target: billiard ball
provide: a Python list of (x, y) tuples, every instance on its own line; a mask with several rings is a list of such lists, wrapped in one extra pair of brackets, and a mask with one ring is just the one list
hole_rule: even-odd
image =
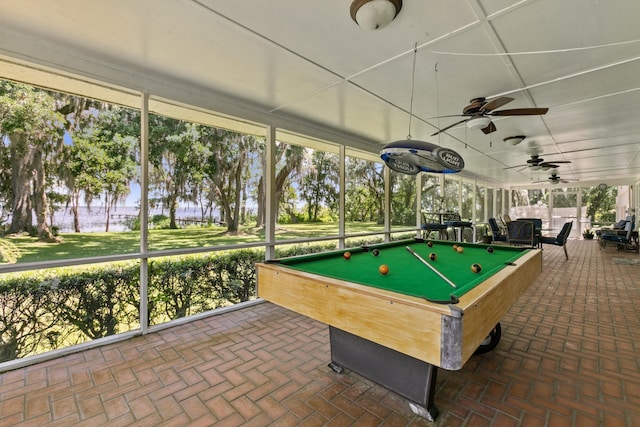
[(351, 257), (351, 253), (349, 252), (345, 252), (343, 255), (344, 259), (349, 260)]
[(462, 246), (458, 246), (456, 249), (457, 252), (459, 253), (463, 253), (464, 251), (464, 247)]
[(433, 242), (429, 241), (428, 240), (427, 245), (428, 247), (432, 247), (433, 246)]
[(480, 273), (482, 269), (482, 268), (480, 264), (475, 263), (471, 265), (471, 270), (475, 273)]
[(458, 246), (459, 245), (455, 244), (452, 246), (454, 251), (457, 251), (458, 247)]
[(384, 265), (380, 265), (379, 270), (379, 272), (383, 275), (385, 275), (389, 273), (389, 267), (387, 265), (383, 264)]
[(494, 248), (490, 246), (487, 248), (487, 252), (489, 253), (493, 253), (494, 252)]
[(374, 256), (378, 256), (380, 253), (381, 252), (377, 249), (374, 249), (372, 252), (372, 253)]
[(429, 255), (429, 259), (433, 261), (435, 261), (437, 259), (437, 255), (434, 253), (430, 253)]

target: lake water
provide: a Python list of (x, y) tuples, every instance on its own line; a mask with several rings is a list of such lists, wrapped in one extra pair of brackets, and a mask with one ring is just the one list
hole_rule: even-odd
[[(80, 225), (80, 232), (105, 232), (106, 222), (106, 212), (104, 206), (91, 206), (91, 208), (84, 206), (79, 209)], [(139, 210), (137, 207), (117, 206), (111, 209), (109, 232), (130, 231), (126, 224), (132, 220), (130, 219), (139, 216)], [(73, 215), (70, 208), (68, 209), (60, 209), (54, 213), (53, 225), (58, 227), (60, 232), (74, 232), (73, 225)], [(182, 219), (188, 219), (201, 220), (201, 215), (200, 208), (195, 207), (177, 209), (176, 217)], [(168, 216), (168, 210), (156, 209), (152, 209), (149, 214), (150, 219), (154, 215), (158, 215), (163, 214)], [(215, 211), (213, 219), (218, 220), (219, 216)]]

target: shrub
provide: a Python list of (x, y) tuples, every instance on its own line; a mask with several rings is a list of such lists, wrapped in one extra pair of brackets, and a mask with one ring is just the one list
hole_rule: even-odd
[[(8, 274), (0, 278), (0, 349), (0, 362), (20, 358), (66, 346), (127, 331), (139, 327), (139, 262), (131, 261), (92, 266)], [(150, 324), (155, 324), (256, 298), (256, 278), (255, 263), (264, 259), (264, 250), (238, 250), (211, 254), (156, 259), (149, 262), (148, 311)]]

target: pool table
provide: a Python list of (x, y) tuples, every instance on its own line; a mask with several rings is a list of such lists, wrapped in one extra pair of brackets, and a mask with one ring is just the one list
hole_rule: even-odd
[[(411, 409), (430, 420), (438, 414), (433, 402), (437, 369), (458, 370), (489, 337), (494, 337), (501, 318), (542, 270), (541, 249), (416, 239), (367, 246), (274, 260), (257, 264), (258, 296), (269, 301), (328, 324), (330, 329), (331, 367), (338, 372), (343, 368), (348, 368), (416, 402)], [(389, 267), (386, 274), (379, 272), (382, 265)], [(472, 269), (474, 263), (482, 266), (479, 272)], [(463, 249), (454, 250), (454, 244)]]

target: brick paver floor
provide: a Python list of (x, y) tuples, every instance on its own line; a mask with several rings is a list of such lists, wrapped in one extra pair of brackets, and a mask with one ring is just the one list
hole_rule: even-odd
[(435, 399), (440, 415), (434, 424), (412, 414), (405, 399), (350, 372), (336, 374), (327, 367), (329, 359), (328, 331), (327, 326), (267, 302), (143, 336), (0, 374), (0, 425), (45, 426), (211, 426), (380, 426), (575, 426), (640, 426), (640, 256), (632, 253), (618, 253), (615, 248), (599, 249), (596, 241), (569, 241), (570, 259), (566, 262), (561, 248), (545, 245), (543, 273), (502, 319), (503, 337), (495, 351), (474, 357), (459, 371), (439, 371)]

